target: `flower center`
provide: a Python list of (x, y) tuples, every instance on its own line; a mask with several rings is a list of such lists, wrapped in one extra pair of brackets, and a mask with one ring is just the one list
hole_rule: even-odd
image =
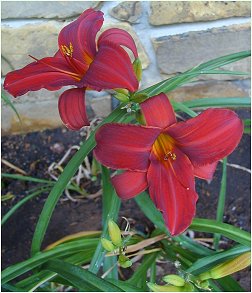
[(169, 159), (173, 161), (176, 160), (176, 154), (174, 153), (175, 141), (173, 138), (166, 134), (162, 133), (157, 137), (153, 145), (153, 151), (156, 157), (161, 161), (168, 161)]
[(73, 53), (73, 46), (71, 42), (70, 43), (68, 48), (66, 45), (61, 45), (61, 49), (63, 54), (69, 57), (72, 57)]

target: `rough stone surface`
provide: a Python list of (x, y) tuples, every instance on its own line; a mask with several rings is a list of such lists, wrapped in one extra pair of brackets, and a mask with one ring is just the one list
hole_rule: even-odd
[(102, 93), (104, 94), (98, 97), (91, 97), (87, 100), (89, 100), (89, 103), (94, 113), (95, 117), (105, 118), (107, 116), (111, 113), (111, 97), (109, 94), (105, 93)]
[(3, 60), (2, 69), (2, 74), (4, 75), (12, 69), (10, 68), (18, 69), (34, 61), (27, 55), (31, 55), (39, 59), (48, 56), (53, 56), (58, 49), (58, 34), (63, 25), (58, 23), (54, 21), (48, 21), (50, 22), (39, 24), (30, 24), (23, 26), (19, 28), (11, 28), (7, 26), (2, 26), (2, 62)]
[(125, 21), (132, 23), (138, 23), (142, 15), (142, 9), (141, 2), (139, 1), (124, 1), (126, 2), (122, 2), (115, 7), (111, 9), (110, 14), (112, 16), (117, 19)]
[(168, 24), (189, 22), (204, 21), (220, 19), (232, 17), (250, 16), (250, 12), (251, 6), (250, 1), (152, 1), (150, 4), (151, 9), (151, 13), (149, 18), (149, 22), (153, 25), (163, 25)]
[[(130, 24), (126, 23), (117, 23), (115, 24), (106, 24), (102, 27), (101, 32), (101, 33), (107, 29), (113, 28), (115, 27), (126, 30), (133, 38), (136, 44), (140, 60), (141, 60), (142, 64), (142, 68), (145, 69), (149, 66), (150, 62), (149, 58), (141, 42), (136, 33)], [(127, 51), (130, 53), (131, 53), (129, 50)]]
[(48, 18), (46, 19), (55, 18), (68, 18), (76, 16), (81, 14), (85, 10), (89, 8), (94, 8), (100, 5), (102, 3), (99, 1), (46, 1), (48, 2), (42, 1), (1, 1), (1, 15), (2, 19), (11, 19), (16, 18), (14, 19), (35, 18)]
[(248, 97), (250, 94), (249, 87), (250, 89), (250, 82), (248, 79), (245, 85), (245, 82), (227, 81), (216, 81), (200, 82), (193, 85), (189, 85), (182, 87), (170, 92), (167, 94), (170, 99), (180, 102), (197, 99), (206, 98), (232, 97)]
[[(191, 32), (184, 34), (160, 37), (152, 40), (156, 53), (158, 65), (160, 72), (166, 78), (177, 73), (183, 72), (195, 66), (215, 58), (237, 52), (250, 49), (250, 24), (246, 24), (242, 25), (235, 25), (218, 28), (214, 28), (210, 30)], [(246, 72), (250, 72), (250, 62), (248, 58), (225, 66), (224, 65), (223, 69), (243, 71)], [(204, 79), (237, 79), (237, 76), (219, 75), (209, 75), (201, 78)]]

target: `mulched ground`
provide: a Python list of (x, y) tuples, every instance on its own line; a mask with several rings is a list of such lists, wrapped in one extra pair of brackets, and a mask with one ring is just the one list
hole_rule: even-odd
[[(79, 132), (74, 132), (61, 128), (31, 133), (24, 135), (15, 135), (2, 137), (2, 158), (27, 172), (29, 176), (40, 178), (50, 178), (47, 170), (51, 163), (59, 161), (71, 146), (78, 145), (83, 138)], [(43, 194), (27, 203), (15, 213), (9, 221), (2, 227), (2, 268), (23, 260), (29, 257), (29, 251), (32, 237), (38, 217), (48, 194)], [(102, 205), (100, 196), (93, 199), (83, 199), (77, 202), (65, 201), (59, 202), (51, 220), (44, 243), (44, 247), (66, 235), (85, 230), (101, 229), (101, 209)], [(231, 167), (227, 168), (227, 191), (224, 220), (227, 223), (240, 227), (245, 230), (250, 231), (250, 173)], [(197, 207), (197, 217), (215, 219), (222, 169), (223, 164), (219, 163), (213, 181), (209, 184), (202, 180), (197, 180), (196, 186), (199, 196)], [(15, 204), (26, 195), (28, 190), (36, 186), (34, 183), (2, 179), (2, 195), (9, 193), (16, 195), (14, 199), (2, 202), (2, 216)], [(123, 203), (120, 215), (131, 219), (137, 229), (144, 231), (152, 228), (152, 224), (140, 211), (134, 200), (130, 200)], [(250, 169), (250, 135), (244, 135), (237, 149), (228, 157), (228, 163), (236, 164)], [(250, 271), (237, 274), (237, 280), (250, 292)], [(90, 193), (96, 193), (100, 188), (99, 181), (84, 181), (82, 186)], [(245, 109), (239, 112), (242, 118), (250, 118), (250, 112)], [(15, 174), (14, 170), (2, 164), (2, 172)]]

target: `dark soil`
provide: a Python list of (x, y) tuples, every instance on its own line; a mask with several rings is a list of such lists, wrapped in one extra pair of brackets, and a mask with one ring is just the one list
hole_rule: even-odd
[[(79, 133), (59, 128), (57, 129), (31, 133), (24, 135), (15, 135), (2, 137), (2, 158), (27, 172), (28, 175), (38, 178), (50, 178), (47, 172), (49, 165), (53, 162), (58, 162), (72, 145), (78, 145), (83, 138)], [(29, 258), (31, 242), (37, 220), (48, 194), (46, 193), (28, 202), (14, 214), (2, 228), (2, 268)], [(101, 229), (101, 197), (94, 199), (83, 199), (77, 202), (62, 201), (58, 203), (48, 228), (43, 247), (66, 235), (81, 231)], [(231, 167), (227, 167), (227, 190), (224, 221), (245, 230), (250, 231), (250, 173)], [(199, 196), (197, 207), (197, 217), (213, 219), (216, 217), (216, 210), (223, 164), (219, 163), (214, 178), (210, 184), (202, 180), (197, 180), (196, 186)], [(26, 196), (28, 190), (38, 185), (30, 182), (13, 180), (4, 178), (2, 182), (2, 196), (10, 192), (15, 195), (15, 199), (2, 202), (2, 216), (16, 203)], [(136, 228), (143, 231), (152, 229), (152, 224), (140, 211), (134, 200), (124, 202), (120, 211), (120, 216), (131, 218)], [(238, 147), (228, 158), (228, 163), (236, 164), (250, 169), (250, 135), (245, 134)], [(250, 291), (250, 274), (248, 269), (242, 273), (237, 274), (237, 278), (245, 289)], [(99, 190), (99, 182), (86, 181), (82, 184), (89, 193), (94, 193)], [(14, 174), (17, 172), (3, 164), (1, 172)], [(239, 113), (241, 118), (250, 118), (250, 112), (242, 109)], [(167, 271), (163, 274), (171, 273)], [(200, 237), (201, 233), (196, 235)]]

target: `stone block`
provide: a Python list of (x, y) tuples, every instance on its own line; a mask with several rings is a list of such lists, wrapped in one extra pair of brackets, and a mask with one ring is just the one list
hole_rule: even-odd
[(166, 94), (169, 98), (178, 102), (182, 102), (190, 100), (205, 98), (236, 97), (248, 97), (250, 94), (250, 79), (245, 81), (215, 81), (199, 82), (192, 85), (187, 85), (176, 89)]
[(150, 24), (155, 25), (162, 25), (178, 23), (205, 21), (221, 19), (233, 17), (239, 17), (250, 16), (251, 6), (250, 1), (152, 1), (150, 4), (151, 12), (149, 18)]
[(139, 23), (142, 15), (142, 9), (141, 2), (139, 1), (123, 1), (113, 8), (109, 12), (111, 16), (117, 19), (131, 23)]
[(9, 72), (11, 68), (18, 69), (34, 61), (29, 55), (33, 56), (38, 59), (49, 56), (53, 56), (58, 49), (58, 34), (63, 26), (63, 24), (60, 24), (54, 21), (48, 21), (50, 22), (39, 24), (29, 24), (22, 26), (18, 28), (14, 28), (6, 26), (2, 26), (2, 56), (4, 61), (2, 71), (3, 76)]
[[(246, 50), (250, 50), (250, 24), (243, 24), (214, 28), (210, 30), (190, 32), (182, 34), (160, 37), (152, 40), (155, 49), (158, 66), (161, 74), (166, 78), (170, 77), (175, 74), (183, 72), (209, 60), (226, 55)], [(221, 69), (234, 70), (246, 72), (250, 72), (250, 60), (247, 58), (240, 61), (225, 66)], [(209, 75), (205, 76), (201, 76), (200, 79), (236, 79), (240, 76), (222, 75)], [(244, 76), (239, 77), (244, 79)]]
[(17, 19), (40, 18), (44, 18), (48, 19), (52, 18), (61, 19), (74, 17), (79, 15), (85, 10), (89, 8), (94, 8), (101, 5), (101, 1), (40, 1), (1, 1), (1, 15), (2, 19)]

